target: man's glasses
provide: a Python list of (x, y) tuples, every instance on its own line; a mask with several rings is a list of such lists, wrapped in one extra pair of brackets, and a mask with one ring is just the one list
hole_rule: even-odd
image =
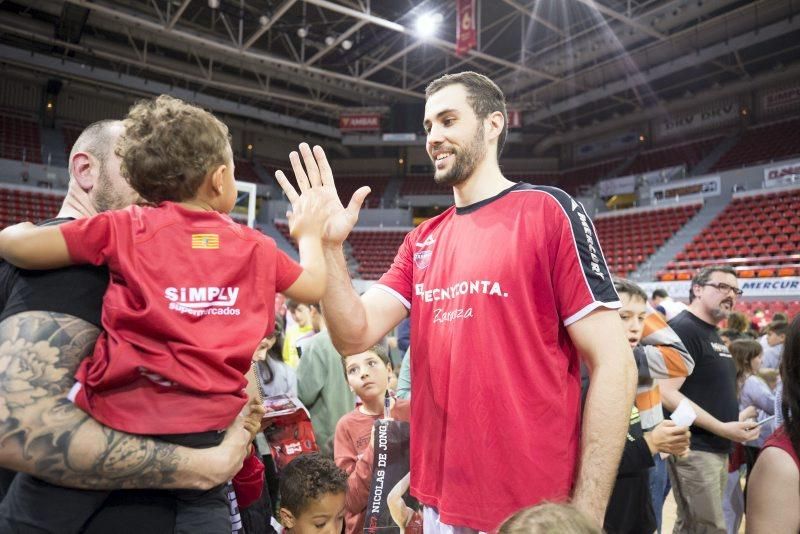
[(731, 292), (737, 297), (743, 296), (743, 291), (740, 289), (730, 285), (723, 283), (711, 284), (713, 283), (706, 283), (705, 286), (710, 286), (715, 288), (722, 293), (727, 293)]

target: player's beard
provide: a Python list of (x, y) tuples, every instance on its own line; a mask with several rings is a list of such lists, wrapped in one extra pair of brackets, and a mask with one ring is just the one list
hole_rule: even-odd
[(111, 210), (122, 209), (131, 205), (134, 200), (130, 195), (125, 195), (118, 191), (107, 171), (106, 159), (99, 159), (99, 166), (97, 179), (93, 189), (93, 205), (98, 213)]
[(474, 173), (476, 167), (482, 162), (486, 155), (486, 146), (485, 144), (483, 127), (480, 122), (470, 143), (462, 149), (453, 147), (453, 157), (454, 161), (449, 171), (442, 174), (435, 170), (434, 180), (438, 185), (455, 186), (464, 182)]

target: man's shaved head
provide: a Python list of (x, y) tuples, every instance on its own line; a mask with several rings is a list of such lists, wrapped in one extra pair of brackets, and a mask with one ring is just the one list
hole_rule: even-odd
[[(90, 185), (85, 182), (81, 186), (88, 192), (90, 201), (95, 211), (99, 213), (104, 211), (124, 208), (137, 201), (138, 197), (120, 172), (121, 161), (116, 152), (117, 145), (120, 137), (125, 131), (123, 122), (114, 120), (104, 120), (92, 124), (83, 131), (76, 141), (71, 151), (70, 162), (77, 156), (81, 156), (83, 161), (88, 161), (83, 155), (87, 156), (95, 170), (90, 173), (93, 179)], [(71, 163), (71, 177), (74, 169)]]
[(72, 148), (70, 154), (70, 161), (77, 152), (86, 152), (98, 159), (101, 165), (105, 165), (108, 152), (113, 150), (119, 136), (119, 130), (122, 126), (122, 122), (114, 120), (101, 120), (90, 125), (79, 135)]

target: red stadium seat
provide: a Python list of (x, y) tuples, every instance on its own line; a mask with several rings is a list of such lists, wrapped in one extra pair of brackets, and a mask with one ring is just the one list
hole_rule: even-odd
[[(800, 215), (795, 214), (800, 208), (800, 202), (794, 193), (800, 194), (800, 187), (795, 191), (757, 195), (733, 199), (727, 207), (681, 251), (674, 257), (677, 262), (689, 261), (694, 268), (712, 262), (722, 262), (737, 266), (741, 276), (769, 276), (790, 276), (785, 273), (797, 273), (800, 262), (800, 232), (796, 228)], [(661, 275), (679, 272), (681, 266), (672, 261)], [(718, 241), (720, 235), (726, 236)]]

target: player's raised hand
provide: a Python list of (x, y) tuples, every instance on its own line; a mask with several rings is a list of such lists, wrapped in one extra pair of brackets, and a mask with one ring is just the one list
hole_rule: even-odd
[(276, 172), (276, 178), (292, 206), (292, 210), (302, 209), (306, 201), (303, 197), (314, 197), (315, 204), (321, 205), (326, 215), (326, 220), (322, 237), (324, 243), (332, 245), (341, 245), (348, 236), (358, 219), (358, 214), (365, 199), (370, 191), (370, 187), (362, 187), (354, 193), (346, 208), (342, 205), (337, 193), (331, 168), (323, 149), (316, 145), (313, 150), (305, 142), (299, 145), (299, 154), (296, 150), (290, 153), (290, 161), (299, 191), (295, 189), (282, 171)]

